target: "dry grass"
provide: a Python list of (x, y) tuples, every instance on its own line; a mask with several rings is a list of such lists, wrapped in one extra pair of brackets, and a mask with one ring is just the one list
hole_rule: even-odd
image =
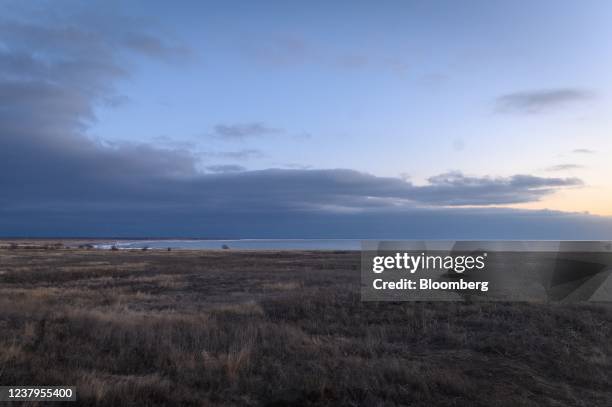
[(351, 253), (210, 251), (206, 252), (103, 252), (90, 250), (5, 248), (0, 251), (0, 384), (77, 385), (80, 405), (116, 406), (129, 405), (215, 405), (238, 406), (340, 405), (485, 406), (612, 406), (612, 312), (607, 308), (588, 305), (561, 306), (540, 304), (472, 303), (362, 303), (359, 296), (359, 254)]

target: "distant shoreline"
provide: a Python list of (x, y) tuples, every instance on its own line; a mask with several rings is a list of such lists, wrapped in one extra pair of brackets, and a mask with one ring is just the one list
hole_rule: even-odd
[(67, 239), (10, 239), (2, 238), (0, 242), (0, 247), (10, 248), (47, 249), (58, 249), (62, 248), (71, 249), (118, 250), (253, 250), (261, 251), (274, 250), (290, 251), (294, 250), (303, 251), (356, 251), (361, 250), (361, 240), (357, 239), (182, 239), (100, 239), (96, 238), (80, 239), (75, 238)]

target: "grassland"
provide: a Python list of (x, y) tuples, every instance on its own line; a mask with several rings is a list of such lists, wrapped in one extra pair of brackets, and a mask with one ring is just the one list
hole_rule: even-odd
[(604, 306), (503, 303), (363, 303), (359, 295), (359, 253), (343, 252), (131, 251), (108, 251), (6, 246), (0, 249), (0, 385), (77, 385), (79, 405), (114, 406), (136, 405), (253, 406), (345, 405), (470, 406), (612, 406), (612, 311)]

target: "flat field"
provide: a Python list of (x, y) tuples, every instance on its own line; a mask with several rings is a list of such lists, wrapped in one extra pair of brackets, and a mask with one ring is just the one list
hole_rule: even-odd
[(146, 405), (300, 406), (304, 405), (509, 406), (612, 406), (612, 309), (603, 306), (513, 303), (365, 303), (359, 299), (359, 252), (173, 251), (105, 251), (4, 245), (0, 250), (0, 385), (76, 385), (79, 405), (113, 406)]

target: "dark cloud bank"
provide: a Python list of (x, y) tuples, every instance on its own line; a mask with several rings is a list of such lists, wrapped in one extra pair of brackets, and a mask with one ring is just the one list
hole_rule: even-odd
[[(425, 185), (416, 185), (398, 178), (379, 177), (347, 169), (310, 170), (306, 169), (275, 169), (249, 171), (237, 164), (207, 164), (207, 159), (220, 153), (195, 154), (186, 149), (159, 148), (154, 145), (100, 141), (87, 138), (86, 130), (95, 117), (96, 106), (117, 99), (113, 87), (116, 80), (130, 74), (122, 57), (134, 53), (168, 63), (190, 55), (188, 48), (169, 43), (145, 31), (139, 33), (133, 26), (126, 32), (108, 31), (105, 24), (67, 22), (58, 15), (52, 24), (32, 20), (0, 21), (0, 188), (0, 236), (133, 236), (264, 237), (441, 238), (612, 238), (612, 222), (609, 218), (545, 211), (525, 211), (495, 208), (490, 206), (534, 201), (561, 188), (580, 187), (581, 180), (573, 178), (547, 178), (521, 174), (505, 178), (469, 177), (455, 171), (431, 177)], [(267, 134), (276, 129), (258, 125), (218, 127), (217, 133), (231, 139)], [(237, 152), (234, 159), (245, 158)]]

